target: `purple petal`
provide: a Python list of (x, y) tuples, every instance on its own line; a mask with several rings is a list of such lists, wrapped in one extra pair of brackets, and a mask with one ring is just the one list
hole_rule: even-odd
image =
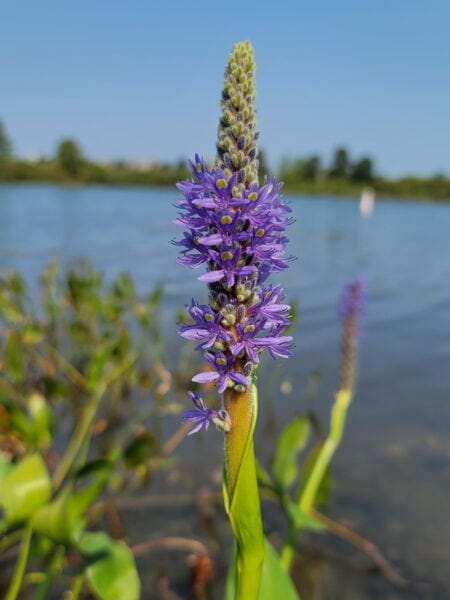
[(232, 345), (230, 349), (231, 349), (232, 354), (235, 356), (244, 349), (244, 342), (239, 342), (237, 343)]
[(179, 331), (180, 335), (185, 338), (191, 340), (201, 340), (209, 336), (210, 332), (206, 329), (200, 328), (192, 328), (184, 330), (183, 331), (181, 327), (178, 331)]
[(246, 386), (248, 385), (248, 381), (246, 377), (246, 376), (241, 373), (237, 372), (230, 372), (229, 375), (231, 379), (235, 382), (243, 385)]
[(216, 381), (220, 377), (218, 373), (213, 371), (206, 371), (208, 372), (203, 372), (196, 375), (192, 378), (192, 381), (199, 383), (206, 383)]
[(193, 204), (198, 207), (205, 208), (215, 208), (216, 206), (216, 201), (212, 198), (195, 198), (197, 199), (193, 200)]
[[(201, 421), (201, 422), (191, 429), (187, 435), (189, 436), (201, 430), (205, 423), (204, 421)], [(207, 424), (209, 422), (207, 421), (206, 421)]]
[(222, 270), (218, 270), (214, 271), (210, 271), (204, 274), (197, 278), (201, 281), (210, 282), (216, 282), (221, 280), (224, 276), (224, 271)]
[(214, 235), (204, 236), (199, 238), (199, 243), (209, 246), (210, 245), (217, 245), (221, 244), (223, 239), (222, 235), (218, 234), (212, 234)]

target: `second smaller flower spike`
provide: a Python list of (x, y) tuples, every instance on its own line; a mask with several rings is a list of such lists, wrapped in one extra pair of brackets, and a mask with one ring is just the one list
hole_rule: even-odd
[(360, 317), (363, 311), (366, 297), (366, 286), (364, 282), (359, 279), (345, 286), (338, 307), (338, 314), (340, 319), (344, 320), (349, 317)]
[(338, 313), (343, 322), (343, 328), (341, 349), (340, 390), (345, 390), (351, 393), (354, 391), (357, 368), (357, 351), (359, 332), (359, 319), (362, 314), (364, 306), (366, 294), (366, 287), (361, 280), (357, 280), (344, 288), (338, 307)]
[(188, 393), (196, 408), (192, 410), (185, 411), (182, 418), (185, 423), (191, 423), (195, 425), (190, 431), (188, 435), (192, 435), (200, 430), (204, 427), (207, 431), (211, 422), (215, 424), (217, 428), (225, 432), (230, 431), (230, 425), (228, 413), (223, 409), (218, 411), (207, 408), (204, 403), (203, 399), (192, 392), (188, 392)]

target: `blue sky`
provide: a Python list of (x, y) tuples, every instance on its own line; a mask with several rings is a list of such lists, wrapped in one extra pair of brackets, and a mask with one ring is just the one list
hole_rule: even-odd
[(370, 153), (380, 171), (390, 174), (450, 172), (450, 2), (446, 0), (354, 0), (251, 2), (197, 2), (137, 0), (119, 1), (65, 1), (16, 2), (0, 0), (0, 115), (20, 156), (52, 155), (58, 138), (75, 136), (88, 156), (101, 159), (172, 160), (199, 153), (213, 158), (224, 65), (233, 42), (249, 38), (256, 51), (260, 141), (273, 167), (284, 157), (317, 152), (327, 160), (336, 144), (345, 143), (354, 157)]

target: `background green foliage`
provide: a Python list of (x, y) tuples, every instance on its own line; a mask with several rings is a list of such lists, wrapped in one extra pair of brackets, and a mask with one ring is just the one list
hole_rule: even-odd
[[(161, 290), (157, 289), (144, 297), (139, 296), (129, 275), (121, 272), (110, 284), (86, 261), (63, 273), (57, 263), (50, 264), (40, 278), (40, 303), (31, 295), (23, 278), (16, 272), (7, 272), (0, 279), (0, 472), (0, 552), (20, 544), (20, 551), (4, 599), (15, 600), (26, 586), (33, 600), (41, 600), (69, 589), (79, 594), (83, 588), (101, 600), (138, 600), (140, 585), (133, 554), (124, 541), (115, 539), (104, 529), (103, 516), (106, 499), (110, 504), (118, 494), (141, 483), (151, 470), (165, 466), (166, 461), (157, 435), (146, 426), (159, 411), (159, 401), (169, 390), (170, 375), (164, 365), (162, 342), (158, 327)], [(31, 559), (35, 574), (32, 585), (25, 577)], [(163, 410), (170, 410), (171, 402), (166, 399)]]
[[(376, 173), (373, 159), (368, 156), (362, 156), (353, 160), (345, 146), (339, 146), (334, 152), (328, 166), (318, 154), (291, 158), (282, 160), (278, 169), (270, 168), (264, 150), (258, 152), (260, 183), (266, 175), (275, 175), (284, 182), (286, 191), (301, 192), (312, 194), (330, 194), (359, 196), (363, 187), (369, 185), (375, 189), (376, 193), (382, 196), (444, 200), (450, 200), (450, 176), (440, 173), (427, 177), (409, 176), (396, 179), (390, 179)], [(172, 186), (178, 181), (190, 176), (185, 159), (172, 163), (160, 163), (152, 162), (132, 163), (124, 161), (102, 162), (94, 161), (84, 157), (78, 142), (72, 139), (64, 139), (59, 143), (54, 157), (29, 160), (12, 157), (12, 144), (0, 121), (0, 182), (42, 182), (119, 185), (151, 185)]]

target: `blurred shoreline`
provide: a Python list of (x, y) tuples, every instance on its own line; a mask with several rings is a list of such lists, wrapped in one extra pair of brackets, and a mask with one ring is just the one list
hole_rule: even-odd
[[(125, 187), (153, 187), (157, 186), (172, 187), (180, 180), (190, 177), (186, 161), (178, 161), (174, 163), (159, 163), (153, 162), (139, 164), (123, 162), (103, 163), (83, 160), (71, 173), (56, 160), (44, 159), (35, 160), (11, 159), (0, 164), (0, 184), (54, 184), (68, 186), (79, 186), (102, 185)], [(378, 199), (393, 198), (397, 199), (450, 202), (450, 178), (443, 175), (436, 175), (428, 178), (413, 176), (407, 176), (396, 179), (389, 179), (379, 176), (375, 176), (365, 181), (356, 181), (342, 177), (327, 177), (323, 175), (314, 180), (304, 178), (293, 170), (283, 169), (278, 178), (285, 182), (284, 191), (288, 193), (294, 192), (317, 196), (330, 195), (352, 197), (359, 200), (362, 190), (369, 185), (375, 192)]]

